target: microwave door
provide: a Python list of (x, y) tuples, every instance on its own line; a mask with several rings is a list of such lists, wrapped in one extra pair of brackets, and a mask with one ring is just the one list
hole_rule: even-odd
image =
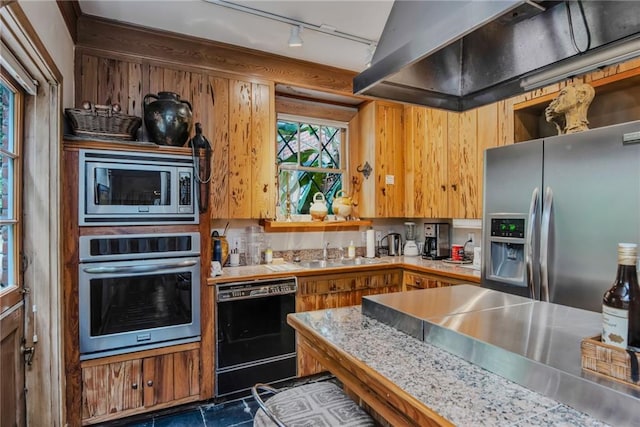
[[(93, 189), (85, 194), (85, 198), (87, 214), (104, 215), (114, 215), (147, 213), (151, 214), (168, 215), (174, 214), (175, 206), (172, 202), (177, 189), (173, 190), (172, 177), (177, 174), (176, 167), (168, 166), (121, 164), (99, 163), (87, 163), (87, 189)], [(108, 186), (103, 185), (105, 175), (108, 177)]]

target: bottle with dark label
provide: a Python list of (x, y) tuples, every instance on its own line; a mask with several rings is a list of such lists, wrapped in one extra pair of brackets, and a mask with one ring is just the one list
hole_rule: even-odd
[(629, 349), (640, 353), (640, 287), (636, 267), (637, 257), (637, 253), (634, 253), (634, 264), (630, 267), (631, 273), (629, 284), (629, 299), (628, 338), (628, 345)]
[(603, 323), (602, 342), (611, 345), (624, 349), (626, 349), (628, 344), (629, 322), (630, 286), (633, 284), (637, 285), (636, 263), (637, 251), (637, 245), (628, 243), (618, 243), (618, 266), (616, 278), (611, 288), (605, 292), (603, 299)]

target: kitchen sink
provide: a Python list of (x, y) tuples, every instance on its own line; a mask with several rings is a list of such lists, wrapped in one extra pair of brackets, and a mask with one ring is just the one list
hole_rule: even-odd
[(387, 261), (375, 258), (367, 258), (359, 257), (357, 258), (352, 258), (324, 260), (310, 260), (301, 262), (299, 265), (304, 268), (333, 268), (349, 266), (370, 265), (389, 263)]

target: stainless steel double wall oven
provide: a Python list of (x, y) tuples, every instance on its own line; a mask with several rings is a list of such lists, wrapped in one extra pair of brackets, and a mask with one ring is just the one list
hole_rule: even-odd
[[(79, 225), (85, 229), (79, 239), (78, 300), (79, 309), (80, 351), (82, 360), (196, 341), (200, 340), (200, 236), (197, 225), (199, 220), (194, 201), (194, 167), (192, 155), (106, 150), (81, 150), (79, 158)], [(105, 233), (105, 225), (113, 226), (120, 234)], [(181, 227), (177, 232), (174, 224), (193, 224), (192, 228)], [(93, 230), (87, 226), (103, 226)]]

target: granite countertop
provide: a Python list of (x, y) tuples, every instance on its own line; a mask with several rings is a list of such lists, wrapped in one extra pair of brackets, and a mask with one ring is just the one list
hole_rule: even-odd
[(449, 264), (442, 261), (426, 260), (419, 257), (411, 257), (400, 256), (396, 257), (383, 257), (374, 259), (378, 263), (325, 268), (305, 268), (296, 263), (265, 264), (249, 266), (229, 267), (223, 267), (222, 275), (208, 278), (208, 285), (233, 281), (263, 279), (293, 276), (306, 276), (324, 274), (329, 274), (363, 270), (371, 271), (393, 268), (401, 268), (417, 272), (436, 274), (469, 281), (471, 283), (480, 283), (480, 271), (472, 268), (470, 264), (462, 265)]
[(335, 346), (355, 357), (391, 381), (421, 402), (456, 425), (467, 426), (605, 426), (605, 424), (594, 418), (494, 374), (434, 346), (412, 337), (362, 314), (360, 305), (343, 308), (290, 314)]

